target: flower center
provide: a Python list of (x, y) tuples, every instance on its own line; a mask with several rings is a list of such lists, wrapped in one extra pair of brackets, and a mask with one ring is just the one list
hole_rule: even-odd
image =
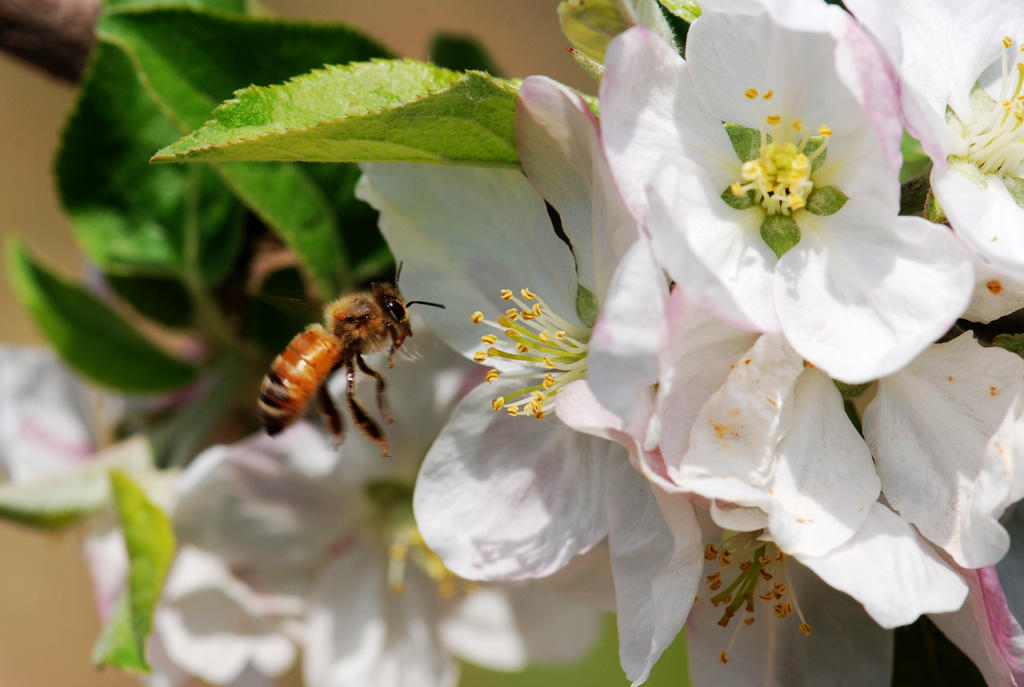
[(521, 298), (516, 296), (511, 290), (505, 289), (500, 292), (502, 299), (513, 305), (494, 321), (486, 319), (481, 311), (473, 312), (472, 321), (501, 332), (501, 337), (492, 333), (481, 336), (481, 343), (488, 348), (475, 352), (474, 361), (484, 364), (495, 357), (514, 362), (519, 371), (502, 373), (493, 368), (487, 373), (486, 380), (492, 383), (500, 377), (524, 380), (524, 386), (492, 400), (492, 407), (496, 412), (505, 409), (510, 416), (526, 415), (541, 420), (554, 406), (556, 394), (569, 382), (585, 377), (589, 330), (576, 326), (558, 315), (537, 295), (527, 288), (520, 290)]
[[(705, 549), (705, 561), (717, 561), (718, 569), (706, 576), (706, 586), (713, 594), (709, 601), (716, 607), (724, 605), (723, 613), (717, 624), (726, 628), (737, 615), (743, 614), (727, 647), (718, 655), (722, 664), (728, 663), (728, 652), (734, 644), (741, 628), (753, 624), (756, 619), (756, 598), (772, 607), (772, 615), (780, 619), (796, 614), (800, 618), (799, 630), (806, 635), (811, 635), (811, 626), (806, 622), (790, 589), (785, 555), (773, 543), (760, 540), (761, 531), (736, 533), (723, 539), (721, 548), (709, 543)], [(730, 575), (731, 581), (725, 581)]]
[[(1013, 65), (1008, 64), (1007, 53), (1014, 45), (1013, 39), (1004, 36), (1002, 43), (1004, 49), (1002, 59), (1002, 79), (998, 100), (993, 100), (979, 87), (972, 94), (972, 120), (961, 122), (964, 137), (968, 147), (967, 159), (976, 165), (982, 172), (1024, 178), (1024, 132), (1021, 128), (1024, 117), (1024, 95), (1021, 91), (1024, 84), (1024, 45), (1015, 50)], [(957, 116), (950, 112), (947, 118), (952, 122)]]
[[(752, 195), (753, 204), (759, 204), (768, 215), (788, 215), (806, 207), (808, 197), (814, 188), (811, 176), (818, 158), (824, 154), (832, 131), (823, 124), (818, 131), (821, 138), (813, 138), (805, 131), (802, 120), (792, 120), (789, 126), (782, 126), (782, 115), (772, 114), (764, 117), (763, 122), (771, 127), (771, 135), (763, 123), (759, 132), (759, 145), (756, 151), (737, 152), (744, 161), (740, 171), (740, 179), (730, 186), (730, 190), (736, 198)], [(743, 95), (753, 103), (759, 121), (763, 118), (756, 104), (759, 94), (755, 88), (748, 88)], [(773, 97), (770, 91), (759, 97), (767, 101)]]

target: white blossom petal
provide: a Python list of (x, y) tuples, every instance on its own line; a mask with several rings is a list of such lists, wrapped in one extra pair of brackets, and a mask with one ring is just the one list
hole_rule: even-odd
[[(758, 607), (756, 623), (737, 629), (735, 624), (743, 621), (738, 616), (728, 628), (719, 627), (718, 622), (722, 615), (722, 607), (713, 607), (704, 591), (687, 621), (687, 639), (691, 681), (697, 685), (728, 685), (732, 687), (855, 687), (889, 684), (893, 649), (892, 633), (880, 628), (855, 601), (829, 587), (796, 561), (787, 561), (787, 593), (793, 595), (812, 631), (808, 637), (798, 630), (799, 619), (792, 616), (778, 620), (767, 606)], [(724, 650), (729, 663), (722, 664), (718, 658)]]
[(500, 290), (529, 288), (545, 300), (555, 313), (577, 325), (576, 311), (577, 282), (574, 258), (568, 246), (556, 235), (543, 201), (522, 173), (513, 170), (413, 164), (377, 163), (363, 165), (364, 174), (357, 187), (357, 196), (374, 206), (381, 214), (379, 225), (395, 256), (404, 263), (400, 284), (406, 298), (441, 302), (446, 308), (424, 308), (421, 314), (449, 345), (469, 358), (480, 348), (480, 332), (468, 325), (472, 312), (503, 313), (508, 306), (500, 297)]
[[(1014, 436), (1024, 384), (1024, 360), (1002, 349), (980, 347), (969, 332), (948, 343), (933, 345), (902, 371), (880, 381), (878, 391), (864, 413), (864, 434), (875, 455), (886, 499), (904, 519), (916, 525), (923, 535), (948, 552), (961, 566), (973, 568), (992, 564), (1004, 555), (1010, 542), (998, 519), (1009, 502), (1014, 480), (1019, 481), (1022, 457), (1015, 457)], [(992, 439), (1003, 424), (999, 438)]]
[(875, 503), (861, 528), (850, 540), (824, 556), (798, 556), (799, 561), (812, 570), (829, 585), (848, 594), (864, 605), (865, 610), (881, 627), (890, 628), (911, 623), (922, 614), (948, 612), (959, 609), (967, 596), (967, 586), (955, 571), (949, 567), (909, 525), (885, 506)]
[(310, 601), (304, 656), (303, 672), (310, 684), (319, 687), (454, 687), (457, 681), (457, 666), (444, 650), (437, 628), (439, 610), (435, 587), (412, 565), (407, 569), (405, 592), (399, 595), (389, 593), (386, 582), (386, 553), (371, 547), (357, 549), (335, 559), (323, 570)]
[(858, 199), (850, 199), (840, 212), (823, 219), (812, 215), (801, 219), (802, 241), (779, 259), (774, 301), (788, 341), (804, 358), (833, 377), (848, 383), (862, 383), (896, 371), (947, 330), (968, 305), (973, 283), (973, 272), (967, 252), (948, 230), (918, 218), (900, 217), (883, 220), (869, 210), (862, 213)]
[(606, 473), (616, 461), (629, 462), (624, 450), (614, 443), (575, 432), (553, 417), (540, 421), (527, 417), (512, 417), (492, 410), (490, 399), (500, 394), (501, 385), (481, 385), (463, 400), (427, 455), (415, 487), (414, 508), (423, 538), (453, 572), (467, 579), (519, 579), (545, 577), (565, 565), (572, 557), (589, 549), (608, 533), (600, 498)]
[(982, 261), (976, 255), (973, 256), (975, 280), (974, 291), (971, 302), (963, 316), (966, 320), (986, 324), (994, 320), (1024, 308), (1024, 281), (1012, 278)]
[(440, 631), (445, 647), (454, 654), (479, 665), (498, 670), (513, 671), (522, 669), (530, 662), (568, 662), (578, 660), (591, 646), (597, 637), (599, 626), (597, 614), (590, 608), (567, 600), (537, 584), (515, 585), (484, 585), (456, 602), (454, 607), (442, 620)]

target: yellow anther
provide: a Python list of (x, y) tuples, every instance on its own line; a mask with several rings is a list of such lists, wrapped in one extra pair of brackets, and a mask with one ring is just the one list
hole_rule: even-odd
[(493, 346), (497, 341), (497, 336), (492, 334), (488, 334), (481, 337), (481, 342), (485, 345), (489, 346)]
[(799, 629), (804, 635), (809, 636), (812, 632), (812, 628), (808, 623), (804, 622), (799, 624)]
[(549, 373), (544, 376), (543, 380), (542, 385), (544, 389), (549, 389), (555, 385), (555, 380), (553, 376)]
[(555, 366), (549, 357), (545, 356), (543, 359), (543, 363), (546, 368), (550, 369), (554, 369), (556, 367)]
[(771, 125), (778, 125), (781, 121), (781, 115), (768, 115), (766, 118), (766, 122)]
[(506, 315), (502, 315), (497, 319), (498, 324), (505, 327), (511, 327), (511, 322)]
[(527, 353), (529, 350), (529, 346), (521, 342), (516, 345), (517, 352), (522, 353)]
[(484, 318), (484, 314), (480, 311), (476, 311), (471, 315), (471, 319), (474, 324), (479, 324)]
[(531, 321), (536, 319), (536, 315), (532, 311), (528, 310), (524, 310), (520, 313), (524, 321)]
[(500, 293), (502, 299), (507, 301), (512, 299), (514, 297), (514, 293), (509, 289), (502, 289)]
[(504, 397), (498, 397), (492, 400), (491, 406), (494, 411), (499, 411), (504, 405), (505, 400)]
[(537, 410), (533, 415), (535, 419), (539, 420), (543, 420), (545, 416), (545, 413), (541, 410)]
[(527, 288), (521, 288), (521, 294), (525, 300), (533, 301), (536, 297), (535, 294)]
[(482, 351), (475, 352), (473, 357), (474, 361), (480, 363), (485, 361), (487, 357), (487, 353)]
[(532, 314), (536, 317), (540, 317), (542, 315), (542, 311), (541, 307), (539, 303), (535, 303), (531, 309)]
[(564, 331), (560, 330), (555, 332), (555, 338), (559, 340), (560, 341), (564, 340), (564, 339), (566, 335)]
[(704, 554), (705, 560), (714, 560), (717, 556), (719, 551), (713, 544), (709, 544), (705, 546)]
[(774, 93), (773, 89), (770, 89), (765, 93), (762, 96), (765, 101), (769, 100), (773, 97)]
[(504, 334), (507, 338), (514, 339), (519, 336), (519, 332), (513, 329), (505, 329)]
[(498, 357), (502, 354), (501, 350), (495, 347), (492, 347), (487, 350), (487, 355), (490, 357)]
[(515, 417), (519, 414), (519, 410), (517, 406), (511, 406), (507, 408), (507, 412), (509, 416)]
[(745, 193), (742, 186), (737, 182), (735, 182), (730, 185), (730, 190), (733, 195), (737, 197), (743, 196)]
[(803, 121), (798, 119), (792, 122), (792, 128), (798, 132), (803, 131)]
[(1013, 41), (1011, 37), (1005, 35), (1002, 39), (1002, 44), (1004, 48), (1009, 48), (1013, 45)]
[(549, 342), (551, 338), (550, 334), (547, 330), (543, 330), (538, 336), (539, 339), (544, 342)]
[(507, 310), (505, 314), (509, 321), (515, 321), (519, 316), (519, 311), (515, 308), (511, 308)]
[(489, 383), (493, 383), (495, 381), (499, 378), (499, 373), (497, 369), (492, 369), (487, 372), (485, 377), (485, 381)]
[(532, 398), (536, 401), (541, 402), (545, 399), (545, 395), (539, 390), (536, 390), (531, 393)]
[(833, 133), (831, 128), (824, 124), (819, 127), (818, 132), (820, 136), (827, 137), (831, 137)]
[(750, 626), (755, 622), (756, 618), (754, 617), (748, 617), (743, 620), (744, 624), (749, 627)]
[(721, 651), (719, 655), (718, 659), (720, 663), (724, 665), (728, 663), (728, 659), (725, 651)]
[(744, 91), (744, 96), (749, 99), (754, 100), (758, 95), (758, 91), (754, 88), (749, 88)]

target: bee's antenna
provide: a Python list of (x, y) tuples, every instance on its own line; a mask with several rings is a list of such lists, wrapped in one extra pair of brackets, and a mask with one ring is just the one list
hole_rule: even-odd
[(401, 272), (403, 267), (404, 261), (399, 261), (396, 270), (395, 279), (394, 281), (396, 286), (398, 286)]
[(406, 307), (415, 304), (422, 304), (440, 308), (445, 310), (446, 306), (439, 303), (420, 300), (412, 300), (405, 303)]

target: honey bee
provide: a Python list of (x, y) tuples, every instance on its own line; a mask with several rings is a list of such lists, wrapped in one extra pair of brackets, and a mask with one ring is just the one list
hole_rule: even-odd
[(294, 337), (283, 352), (276, 357), (261, 384), (258, 403), (258, 416), (268, 435), (276, 435), (300, 417), (313, 395), (317, 395), (329, 430), (340, 445), (344, 435), (344, 422), (327, 390), (326, 382), (332, 372), (344, 366), (347, 380), (346, 395), (348, 408), (356, 425), (371, 439), (380, 445), (384, 458), (389, 456), (389, 443), (384, 433), (354, 396), (356, 368), (375, 379), (378, 408), (386, 423), (392, 423), (393, 419), (385, 397), (385, 379), (365, 362), (363, 355), (383, 350), (389, 343), (388, 368), (394, 367), (394, 355), (412, 333), (407, 307), (416, 303), (444, 308), (442, 304), (418, 300), (405, 302), (397, 286), (382, 283), (372, 285), (372, 290), (345, 295), (328, 304), (324, 310), (324, 324), (313, 324)]

